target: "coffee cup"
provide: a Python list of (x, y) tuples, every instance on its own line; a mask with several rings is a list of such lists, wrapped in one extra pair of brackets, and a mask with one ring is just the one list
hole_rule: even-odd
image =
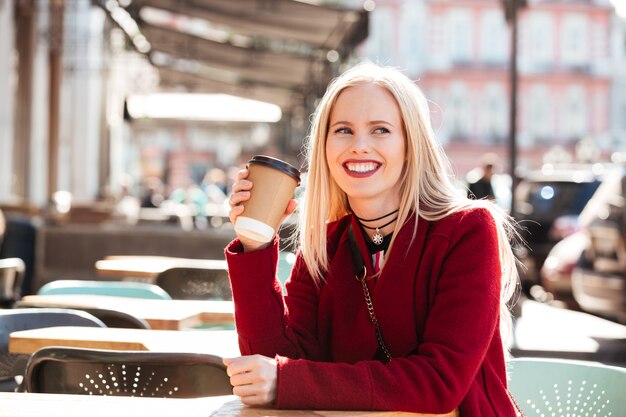
[(276, 233), (288, 204), (296, 188), (300, 183), (300, 173), (298, 169), (284, 161), (264, 155), (256, 155), (248, 162), (249, 179), (253, 184), (249, 200), (243, 202), (244, 212), (237, 219), (234, 227), (236, 232), (241, 235), (260, 242), (270, 242)]

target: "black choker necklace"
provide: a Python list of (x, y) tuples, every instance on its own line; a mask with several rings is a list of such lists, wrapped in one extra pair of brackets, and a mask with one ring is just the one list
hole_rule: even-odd
[(395, 217), (391, 220), (381, 226), (375, 227), (371, 227), (362, 223), (365, 222), (371, 222), (383, 219), (388, 217), (398, 212), (399, 208), (389, 213), (380, 217), (373, 219), (363, 219), (355, 215), (362, 227), (375, 231), (371, 238), (373, 242), (377, 245), (381, 245), (385, 237), (381, 234), (380, 229), (385, 227), (391, 224), (397, 220), (398, 216)]
[(382, 216), (374, 219), (364, 219), (359, 217), (355, 215), (355, 216), (359, 221), (364, 222), (371, 222), (383, 219), (392, 215), (398, 212), (400, 210), (398, 209), (397, 209), (393, 211), (388, 213), (388, 214)]

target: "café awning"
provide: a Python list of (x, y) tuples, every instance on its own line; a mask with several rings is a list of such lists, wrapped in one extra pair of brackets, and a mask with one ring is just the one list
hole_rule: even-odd
[[(183, 87), (191, 92), (220, 92), (269, 102), (287, 109), (321, 93), (341, 62), (345, 60), (359, 43), (368, 36), (368, 15), (366, 11), (315, 4), (311, 1), (284, 0), (188, 0), (183, 2), (176, 0), (134, 0), (124, 8), (112, 6), (111, 1), (100, 1), (101, 4), (126, 32), (138, 49), (149, 57), (151, 62), (159, 68), (162, 88), (167, 89)], [(128, 21), (120, 23), (119, 18), (122, 8), (136, 24), (137, 33), (131, 34), (126, 28)]]

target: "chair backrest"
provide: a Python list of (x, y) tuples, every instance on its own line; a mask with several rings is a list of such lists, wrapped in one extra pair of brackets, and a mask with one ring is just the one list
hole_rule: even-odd
[(593, 362), (553, 359), (527, 358), (511, 359), (507, 366), (510, 378), (509, 389), (519, 405), (527, 416), (575, 417), (590, 416), (603, 417), (623, 415), (626, 405), (626, 368), (615, 367)]
[(25, 272), (25, 263), (19, 258), (7, 258), (3, 259), (0, 259), (0, 306), (5, 307), (10, 307), (14, 302), (20, 298), (21, 294), (21, 290)]
[(227, 269), (213, 269), (182, 267), (175, 267), (166, 270), (157, 275), (154, 283), (170, 294), (173, 299), (206, 300), (232, 300), (232, 294)]
[(79, 280), (55, 280), (44, 285), (38, 290), (38, 295), (70, 294), (79, 294), (102, 295), (136, 298), (153, 299), (172, 300), (171, 296), (165, 291), (157, 285), (142, 282), (124, 281), (101, 281)]
[(152, 328), (146, 320), (120, 310), (97, 308), (79, 308), (83, 311), (94, 316), (103, 322), (107, 327), (114, 328), (150, 329)]
[(288, 278), (290, 277), (293, 266), (295, 264), (296, 256), (293, 252), (285, 251), (280, 251), (279, 254), (278, 270), (277, 273), (279, 280), (283, 286)]
[(0, 310), (0, 380), (12, 379), (18, 375), (22, 375), (29, 355), (22, 355), (12, 354), (8, 352), (9, 333), (16, 331), (58, 326), (106, 327), (102, 321), (91, 315), (85, 312), (77, 310), (52, 308), (23, 308), (19, 309)]
[(28, 363), (24, 379), (26, 392), (43, 393), (56, 393), (94, 395), (189, 398), (232, 394), (232, 387), (221, 358), (213, 355), (205, 354), (135, 351), (119, 351), (72, 348), (47, 347), (33, 353)]

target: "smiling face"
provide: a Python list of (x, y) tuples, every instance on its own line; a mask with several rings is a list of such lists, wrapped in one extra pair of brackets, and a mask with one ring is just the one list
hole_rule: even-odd
[(331, 176), (337, 184), (347, 195), (351, 206), (360, 214), (381, 212), (385, 210), (390, 211), (398, 208), (400, 201), (400, 182), (406, 155), (406, 141), (399, 107), (393, 96), (383, 87), (370, 83), (365, 83), (350, 87), (341, 92), (331, 110), (326, 145), (326, 157)]

